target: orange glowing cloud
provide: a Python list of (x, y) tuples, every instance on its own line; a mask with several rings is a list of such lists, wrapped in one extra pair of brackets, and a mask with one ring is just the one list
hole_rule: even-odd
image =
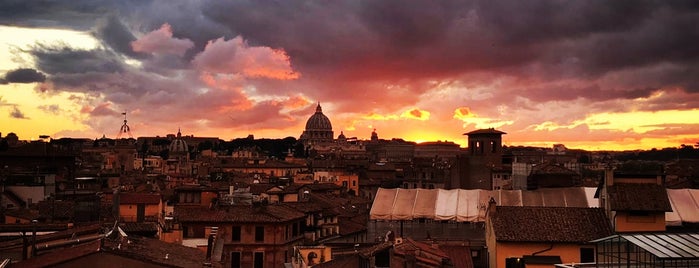
[(293, 96), (283, 101), (285, 107), (289, 109), (300, 109), (308, 106), (312, 102), (303, 96)]
[(469, 107), (459, 107), (454, 111), (454, 115), (453, 118), (457, 119), (462, 120), (465, 118), (471, 118), (476, 116), (476, 115), (472, 113)]
[(430, 117), (430, 112), (423, 110), (421, 110), (416, 108), (414, 109), (403, 112), (400, 117), (403, 118), (419, 120), (424, 121), (429, 119)]
[(453, 118), (459, 120), (463, 122), (463, 128), (468, 128), (471, 126), (476, 129), (483, 128), (500, 128), (506, 125), (510, 125), (515, 122), (512, 120), (503, 120), (496, 118), (479, 117), (474, 113), (467, 107), (462, 107), (455, 109)]
[(405, 111), (399, 115), (392, 114), (384, 115), (373, 112), (367, 115), (362, 117), (362, 119), (367, 120), (387, 121), (391, 120), (408, 119), (424, 121), (430, 119), (430, 112), (425, 110), (417, 109), (419, 108), (416, 108)]
[(394, 120), (398, 119), (398, 116), (394, 115), (383, 115), (376, 113), (372, 112), (367, 115), (362, 117), (363, 119), (368, 120), (374, 120), (381, 121)]

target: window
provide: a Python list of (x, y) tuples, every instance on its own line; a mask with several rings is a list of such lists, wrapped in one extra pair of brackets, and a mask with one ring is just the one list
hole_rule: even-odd
[(261, 268), (263, 267), (264, 259), (264, 253), (262, 252), (254, 252), (254, 260), (253, 267), (256, 268)]
[(480, 252), (477, 250), (471, 250), (471, 255), (472, 259), (478, 259), (480, 255)]
[(241, 241), (241, 226), (233, 226), (232, 231), (232, 241), (236, 241), (237, 242)]
[(255, 241), (258, 242), (264, 242), (264, 226), (256, 226), (255, 229)]
[(231, 252), (231, 268), (241, 268), (241, 252)]
[(356, 187), (356, 182), (358, 182), (353, 180), (352, 183), (353, 188), (355, 185)]
[(595, 256), (594, 249), (592, 248), (580, 248), (580, 259), (582, 263), (591, 263), (595, 262)]

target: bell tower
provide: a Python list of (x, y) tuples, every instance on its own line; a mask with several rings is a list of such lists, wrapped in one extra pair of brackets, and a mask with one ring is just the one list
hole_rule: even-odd
[(463, 134), (468, 136), (468, 151), (457, 159), (460, 177), (456, 178), (452, 178), (452, 188), (473, 189), (481, 189), (492, 190), (492, 171), (502, 166), (503, 147), (502, 144), (502, 135), (507, 133), (490, 128), (488, 129), (480, 129)]

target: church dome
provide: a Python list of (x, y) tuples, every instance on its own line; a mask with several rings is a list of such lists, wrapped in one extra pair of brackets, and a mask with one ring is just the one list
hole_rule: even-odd
[(318, 104), (316, 111), (308, 120), (306, 124), (306, 127), (301, 136), (299, 140), (303, 140), (305, 145), (320, 142), (332, 142), (334, 137), (333, 136), (332, 126), (330, 121), (328, 117), (323, 114), (322, 109), (319, 103)]
[(182, 139), (180, 130), (178, 130), (177, 137), (170, 143), (169, 147), (169, 151), (171, 154), (174, 153), (187, 153), (188, 151), (188, 147), (186, 142)]
[(308, 120), (306, 124), (306, 130), (332, 130), (332, 126), (330, 121), (329, 118), (322, 113), (322, 109), (320, 105), (320, 104), (317, 105), (316, 111)]

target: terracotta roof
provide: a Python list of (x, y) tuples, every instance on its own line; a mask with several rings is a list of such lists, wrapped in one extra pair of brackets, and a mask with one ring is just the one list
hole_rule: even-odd
[(611, 235), (612, 231), (609, 221), (605, 215), (604, 210), (600, 208), (524, 207), (498, 206), (489, 219), (492, 225), (497, 241), (524, 242), (556, 242), (583, 243)]
[(438, 247), (431, 247), (433, 245), (422, 242), (415, 241), (409, 238), (405, 238), (402, 243), (394, 245), (394, 254), (407, 256), (408, 255), (412, 255), (419, 261), (426, 264), (439, 265), (443, 264), (445, 259), (449, 259), (448, 255)]
[(608, 198), (611, 210), (618, 211), (643, 211), (666, 212), (672, 211), (671, 205), (667, 195), (667, 191), (662, 185), (643, 183), (617, 183), (607, 187)]
[(306, 184), (300, 187), (301, 188), (307, 188), (311, 190), (312, 191), (325, 191), (342, 189), (342, 186), (334, 184), (335, 183), (315, 183), (311, 184)]
[[(184, 246), (177, 244), (164, 242), (157, 239), (141, 237), (129, 236), (128, 239), (131, 243), (120, 243), (120, 241), (112, 241), (105, 238), (105, 245), (102, 251), (130, 258), (159, 264), (172, 267), (202, 267), (206, 259), (206, 254), (201, 250)], [(122, 246), (119, 248), (118, 244)]]
[(448, 245), (440, 245), (439, 248), (447, 254), (451, 260), (454, 267), (469, 268), (473, 268), (473, 261), (471, 257), (471, 251), (470, 247), (466, 246)]
[(361, 232), (367, 230), (367, 226), (366, 223), (362, 224), (348, 219), (340, 218), (339, 220), (338, 218), (339, 231), (340, 235), (344, 235), (343, 236)]
[(299, 189), (304, 185), (300, 184), (290, 184), (292, 185), (284, 186), (273, 186), (266, 189), (265, 192), (269, 194), (275, 194), (282, 193), (289, 194), (298, 193)]
[(129, 193), (119, 193), (119, 203), (122, 204), (159, 204), (161, 200), (161, 194), (151, 194)]
[(254, 194), (258, 194), (264, 193), (275, 185), (268, 183), (254, 183), (248, 185), (250, 189), (250, 193)]
[(129, 233), (133, 233), (150, 232), (157, 233), (158, 229), (157, 223), (153, 222), (144, 222), (140, 223), (136, 222), (127, 222), (123, 223), (120, 223), (120, 226), (124, 232)]
[(311, 213), (320, 212), (327, 207), (323, 204), (316, 202), (284, 202), (286, 203), (281, 203), (281, 205), (289, 207), (303, 213)]
[(9, 267), (36, 268), (53, 266), (82, 257), (99, 252), (100, 248), (100, 240), (94, 240), (94, 241), (71, 247), (69, 247), (57, 250), (32, 258), (16, 263), (10, 265)]
[(257, 206), (251, 205), (240, 205), (228, 206), (217, 209), (203, 209), (199, 207), (175, 206), (174, 210), (174, 214), (180, 222), (239, 222), (262, 223), (266, 223), (285, 222), (306, 217), (303, 213), (285, 206), (279, 205), (261, 205)]
[[(79, 226), (75, 226), (72, 228), (68, 228), (67, 224), (61, 224), (67, 228), (67, 229), (59, 231), (49, 234), (41, 235), (37, 235), (36, 238), (37, 243), (42, 242), (69, 238), (75, 235), (76, 236), (95, 234), (98, 234), (101, 229), (101, 225), (97, 223), (95, 224), (85, 225)], [(11, 247), (22, 244), (23, 243), (22, 239), (16, 239), (12, 240), (0, 242), (0, 249)]]

